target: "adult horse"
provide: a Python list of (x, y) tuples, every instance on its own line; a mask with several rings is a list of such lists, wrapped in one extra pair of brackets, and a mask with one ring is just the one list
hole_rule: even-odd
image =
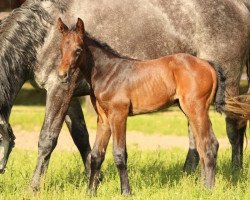
[[(78, 100), (74, 99), (70, 104), (73, 92), (75, 96), (88, 94), (88, 88), (85, 82), (79, 81), (80, 72), (76, 71), (71, 80), (76, 89), (60, 85), (55, 69), (60, 56), (58, 39), (59, 35), (56, 30), (54, 23), (60, 15), (67, 24), (73, 23), (78, 16), (85, 20), (86, 30), (92, 35), (98, 39), (106, 42), (121, 54), (138, 59), (151, 59), (178, 52), (184, 52), (193, 54), (221, 65), (227, 77), (226, 86), (227, 96), (234, 96), (238, 95), (240, 75), (249, 50), (249, 11), (241, 1), (229, 0), (210, 0), (204, 1), (192, 0), (188, 1), (182, 0), (169, 1), (153, 0), (137, 0), (132, 3), (128, 0), (105, 1), (77, 0), (68, 1), (64, 0), (28, 0), (21, 8), (17, 9), (6, 19), (2, 23), (0, 27), (0, 56), (1, 80), (0, 89), (1, 93), (0, 102), (0, 129), (2, 137), (1, 147), (3, 146), (1, 157), (2, 164), (1, 169), (5, 167), (6, 161), (11, 148), (10, 141), (12, 141), (11, 130), (8, 120), (13, 102), (16, 95), (25, 81), (30, 79), (38, 87), (47, 91), (46, 114), (39, 140), (39, 154), (36, 168), (31, 185), (35, 189), (39, 187), (41, 175), (46, 172), (51, 154), (56, 145), (57, 139), (65, 118), (73, 138), (80, 151), (88, 172), (87, 158), (90, 150), (87, 131), (83, 121), (83, 117)], [(245, 127), (238, 128), (236, 120), (227, 118), (227, 131), (232, 147), (232, 159), (234, 166), (242, 166), (242, 156), (243, 138)], [(185, 169), (189, 166), (193, 171), (198, 163), (198, 156), (192, 134), (190, 132), (190, 148), (186, 162)]]

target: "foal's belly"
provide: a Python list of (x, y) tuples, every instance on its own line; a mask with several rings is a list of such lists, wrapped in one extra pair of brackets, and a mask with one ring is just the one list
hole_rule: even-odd
[(142, 86), (135, 89), (134, 90), (131, 96), (130, 116), (131, 115), (133, 115), (147, 113), (157, 111), (167, 107), (174, 103), (175, 97), (175, 88), (170, 86), (166, 86), (165, 84), (157, 85), (157, 87), (154, 87), (150, 89), (146, 86), (144, 84), (144, 87)]

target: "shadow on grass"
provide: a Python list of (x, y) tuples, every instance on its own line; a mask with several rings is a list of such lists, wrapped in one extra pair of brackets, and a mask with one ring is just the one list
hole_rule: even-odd
[(239, 168), (235, 168), (233, 167), (230, 159), (224, 160), (222, 163), (221, 161), (219, 165), (217, 168), (217, 174), (221, 174), (225, 180), (230, 183), (234, 186), (236, 186), (240, 183), (245, 182), (247, 182), (249, 178), (248, 175), (248, 171), (250, 166), (249, 161), (250, 163), (250, 157), (249, 157), (247, 162), (244, 164), (243, 169)]

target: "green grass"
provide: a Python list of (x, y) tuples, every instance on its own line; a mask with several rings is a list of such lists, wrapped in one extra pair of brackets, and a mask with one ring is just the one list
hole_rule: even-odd
[[(250, 151), (245, 152), (244, 167), (243, 171), (232, 174), (230, 167), (230, 155), (229, 151), (219, 151), (218, 164), (216, 178), (216, 186), (213, 191), (205, 190), (201, 184), (199, 170), (191, 176), (185, 175), (182, 171), (182, 167), (186, 153), (184, 150), (177, 149), (150, 151), (143, 151), (131, 146), (128, 149), (128, 169), (133, 196), (127, 198), (120, 196), (120, 185), (117, 171), (113, 161), (112, 153), (109, 147), (107, 156), (102, 168), (104, 179), (98, 189), (98, 195), (95, 199), (151, 199), (149, 200), (158, 199), (209, 199), (213, 200), (222, 199), (250, 199)], [(5, 174), (0, 176), (0, 200), (25, 199), (51, 199), (55, 200), (72, 199), (90, 199), (86, 194), (87, 180), (84, 176), (83, 167), (78, 153), (66, 152), (55, 152), (52, 157), (48, 172), (41, 192), (35, 195), (28, 190), (29, 183), (35, 166), (37, 152), (14, 149), (9, 161), (8, 168)]]
[[(183, 135), (187, 136), (187, 119), (178, 108), (174, 107), (167, 111), (149, 114), (129, 117), (128, 122), (128, 131), (141, 132), (147, 134), (153, 134), (155, 133), (163, 135), (176, 135), (178, 136)], [(19, 130), (31, 132), (34, 131), (39, 131), (42, 125), (43, 121), (45, 108), (42, 106), (14, 106), (11, 114), (10, 121), (11, 125), (15, 128)], [(211, 109), (210, 114), (216, 136), (221, 137), (225, 137), (226, 135), (224, 117)], [(96, 115), (86, 113), (84, 108), (85, 118), (86, 122), (89, 129), (96, 129)]]

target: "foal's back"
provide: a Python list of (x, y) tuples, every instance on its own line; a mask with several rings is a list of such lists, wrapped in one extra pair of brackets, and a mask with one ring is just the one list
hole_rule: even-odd
[(128, 80), (129, 84), (128, 83), (127, 93), (131, 103), (131, 114), (137, 114), (155, 111), (168, 106), (178, 99), (187, 99), (194, 98), (192, 99), (206, 98), (208, 107), (211, 102), (216, 91), (217, 81), (216, 73), (212, 66), (207, 62), (188, 54), (174, 54), (176, 55), (166, 56), (155, 60), (134, 62), (131, 68)]

